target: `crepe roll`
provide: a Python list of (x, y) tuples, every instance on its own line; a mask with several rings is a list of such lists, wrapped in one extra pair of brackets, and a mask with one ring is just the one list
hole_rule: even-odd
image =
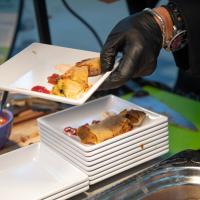
[(144, 120), (146, 116), (145, 112), (138, 110), (133, 110), (135, 109), (128, 110), (126, 109), (121, 112), (120, 113), (121, 116), (128, 118), (131, 122), (131, 123), (133, 126), (134, 127), (140, 126)]
[(112, 116), (105, 119), (96, 124), (93, 124), (88, 126), (84, 125), (78, 128), (77, 133), (77, 134), (81, 140), (82, 143), (87, 144), (96, 144), (104, 141), (114, 137), (118, 135), (120, 135), (131, 130), (132, 128), (131, 122), (129, 119), (119, 115), (115, 115), (117, 116)]
[(92, 58), (86, 59), (76, 63), (76, 66), (79, 67), (87, 66), (88, 70), (89, 76), (96, 76), (101, 74), (101, 69), (100, 58), (98, 57), (94, 57), (96, 58)]

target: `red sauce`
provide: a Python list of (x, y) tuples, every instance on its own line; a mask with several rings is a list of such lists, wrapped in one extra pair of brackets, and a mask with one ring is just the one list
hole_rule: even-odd
[(8, 118), (0, 117), (0, 126), (4, 125), (8, 120), (6, 119)]
[(50, 94), (50, 91), (44, 87), (42, 86), (41, 86), (37, 85), (39, 86), (35, 86), (30, 90), (43, 93)]
[(48, 79), (48, 83), (53, 84), (53, 85), (57, 84), (59, 77), (60, 77), (59, 74), (53, 73), (55, 74), (53, 74), (46, 79)]
[(64, 130), (65, 133), (71, 136), (72, 135), (77, 135), (77, 129), (75, 128), (69, 127), (65, 127)]

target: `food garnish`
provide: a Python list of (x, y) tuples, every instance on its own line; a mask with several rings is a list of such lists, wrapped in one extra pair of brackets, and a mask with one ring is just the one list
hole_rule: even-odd
[(32, 86), (31, 91), (42, 92), (40, 93), (50, 94), (50, 91), (46, 88), (43, 86), (38, 85), (33, 87)]
[[(52, 84), (53, 86), (51, 90), (52, 91), (47, 90), (45, 87), (41, 86), (35, 86), (30, 90), (49, 94), (53, 94), (59, 96), (75, 99), (78, 99), (84, 93), (88, 91), (88, 90), (91, 86), (88, 81), (88, 77), (93, 76), (99, 75), (101, 72), (100, 59), (99, 57), (97, 58), (92, 58), (86, 59), (76, 63), (75, 65), (70, 67), (70, 69), (69, 69), (62, 74), (60, 75), (55, 73), (47, 77), (48, 83)], [(62, 64), (62, 68), (64, 67), (66, 68), (65, 64)]]
[(77, 129), (75, 128), (69, 127), (65, 127), (64, 130), (64, 132), (70, 136), (75, 135), (77, 135)]
[(130, 109), (132, 110), (126, 110), (127, 109), (124, 110), (118, 114), (108, 116), (108, 117), (103, 120), (93, 120), (91, 124), (85, 124), (81, 126), (76, 129), (76, 135), (80, 138), (82, 143), (87, 144), (97, 144), (114, 137), (125, 133), (141, 125), (145, 119), (146, 115), (143, 111)]
[(58, 81), (60, 76), (59, 74), (54, 73), (50, 76), (48, 76), (47, 80), (48, 78), (48, 83), (53, 84), (53, 85), (57, 84)]

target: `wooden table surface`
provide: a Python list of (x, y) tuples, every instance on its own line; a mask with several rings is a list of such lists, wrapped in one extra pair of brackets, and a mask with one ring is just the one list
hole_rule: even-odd
[(26, 146), (30, 144), (35, 143), (40, 141), (39, 131), (37, 125), (37, 119), (40, 115), (41, 116), (45, 114), (42, 112), (37, 112), (30, 110), (26, 110), (26, 111), (22, 113), (18, 116), (14, 118), (14, 121), (10, 137), (9, 136), (9, 140), (4, 147), (0, 150), (0, 154), (2, 154), (18, 148)]

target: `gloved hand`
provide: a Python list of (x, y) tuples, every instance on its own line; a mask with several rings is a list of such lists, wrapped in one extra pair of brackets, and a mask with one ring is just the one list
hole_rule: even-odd
[(162, 47), (162, 35), (161, 30), (159, 26), (155, 20), (153, 16), (145, 11), (139, 13), (126, 18), (119, 22), (114, 28), (109, 35), (105, 43), (100, 56), (102, 68), (102, 73), (112, 69), (115, 62), (115, 59), (118, 53), (121, 52), (123, 56), (117, 68), (110, 76), (102, 85), (98, 90), (104, 90), (113, 89), (123, 85), (126, 81), (132, 77), (138, 77), (148, 75), (152, 73), (155, 69), (157, 62), (157, 58)]

